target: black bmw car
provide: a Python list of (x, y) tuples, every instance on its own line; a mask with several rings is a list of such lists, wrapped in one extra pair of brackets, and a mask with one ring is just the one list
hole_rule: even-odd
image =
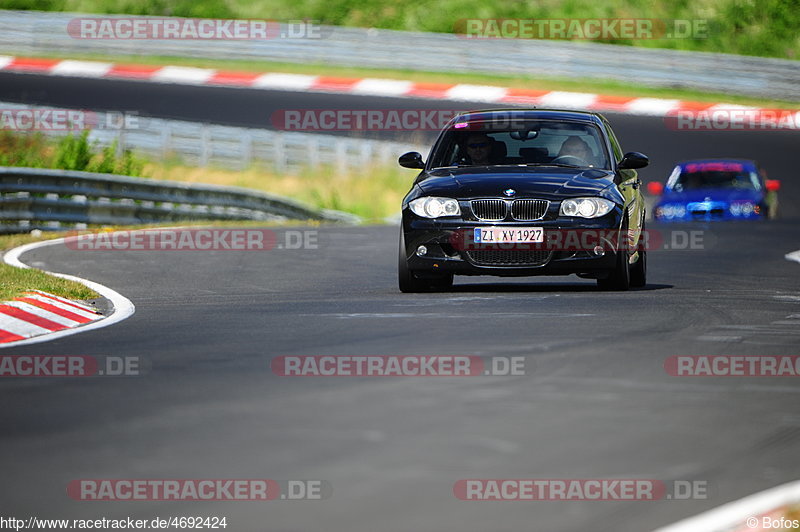
[(503, 109), (462, 113), (451, 120), (441, 132), (426, 161), (418, 152), (405, 153), (399, 160), (400, 166), (422, 170), (403, 201), (399, 254), (399, 287), (402, 292), (445, 290), (452, 286), (454, 275), (528, 276), (573, 274), (597, 280), (600, 289), (621, 290), (646, 284), (645, 214), (640, 180), (635, 169), (648, 165), (648, 157), (634, 151), (624, 154), (607, 120), (599, 114), (573, 111)]

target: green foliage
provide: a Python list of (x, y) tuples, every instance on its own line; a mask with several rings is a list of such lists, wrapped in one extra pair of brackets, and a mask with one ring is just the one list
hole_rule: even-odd
[(313, 20), (332, 25), (453, 33), (461, 21), (472, 18), (575, 19), (599, 18), (658, 19), (668, 24), (674, 20), (702, 21), (708, 29), (707, 35), (697, 35), (687, 38), (660, 38), (635, 40), (607, 39), (602, 42), (648, 47), (669, 48), (800, 59), (800, 0), (607, 0), (603, 2), (592, 0), (539, 0), (535, 1), (497, 0), (490, 2), (479, 0), (409, 0), (402, 2), (391, 0), (271, 0), (267, 3), (250, 0), (206, 0), (199, 2), (192, 0), (0, 0), (0, 8), (164, 16), (220, 18), (256, 18), (282, 20)]
[(124, 13), (136, 15), (171, 16), (194, 18), (220, 18), (225, 19), (236, 18), (234, 11), (232, 11), (224, 0), (205, 0), (201, 2), (193, 0), (128, 0), (123, 2), (111, 1), (104, 7), (106, 13)]
[(0, 131), (0, 166), (23, 166), (40, 168), (49, 166), (45, 151), (47, 142), (41, 133), (37, 133), (32, 135), (19, 135), (6, 131)]
[(86, 170), (92, 158), (91, 148), (88, 141), (89, 130), (86, 130), (78, 136), (69, 135), (62, 138), (58, 145), (56, 154), (55, 167), (66, 170), (74, 170), (79, 171)]
[(69, 135), (57, 140), (49, 139), (40, 133), (32, 134), (20, 134), (0, 130), (0, 166), (14, 166), (71, 170), (134, 176), (142, 176), (145, 162), (128, 150), (117, 156), (118, 146), (116, 142), (110, 146), (106, 147), (99, 151), (88, 141), (89, 131), (85, 130), (80, 135)]

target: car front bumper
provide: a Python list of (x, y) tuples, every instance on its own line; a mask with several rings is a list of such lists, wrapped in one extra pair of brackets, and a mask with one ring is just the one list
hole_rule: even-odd
[[(622, 219), (621, 212), (617, 210), (599, 219), (561, 219), (524, 222), (480, 222), (457, 219), (427, 219), (419, 217), (405, 209), (403, 213), (403, 229), (405, 252), (409, 268), (420, 278), (450, 273), (460, 275), (523, 276), (581, 274), (587, 277), (602, 277), (615, 267)], [(475, 228), (492, 226), (505, 228), (540, 227), (544, 229), (544, 242), (540, 244), (477, 244), (469, 239)], [(417, 253), (421, 245), (426, 252), (423, 256)], [(595, 251), (599, 246), (603, 252)]]

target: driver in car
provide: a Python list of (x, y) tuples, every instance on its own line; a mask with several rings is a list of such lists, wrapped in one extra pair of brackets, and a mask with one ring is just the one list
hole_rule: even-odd
[(482, 166), (491, 164), (490, 161), (491, 148), (493, 140), (488, 136), (482, 133), (476, 133), (468, 136), (465, 143), (466, 149), (466, 153), (471, 164), (474, 165)]

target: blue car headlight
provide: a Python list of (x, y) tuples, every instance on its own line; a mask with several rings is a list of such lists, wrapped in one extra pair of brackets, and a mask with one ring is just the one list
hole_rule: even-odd
[(732, 216), (742, 217), (746, 217), (751, 216), (754, 214), (758, 214), (760, 209), (758, 205), (750, 201), (735, 201), (730, 204), (729, 209)]
[(656, 208), (655, 215), (658, 218), (664, 218), (668, 219), (677, 218), (682, 218), (686, 216), (686, 207), (684, 204), (676, 203), (662, 205)]

